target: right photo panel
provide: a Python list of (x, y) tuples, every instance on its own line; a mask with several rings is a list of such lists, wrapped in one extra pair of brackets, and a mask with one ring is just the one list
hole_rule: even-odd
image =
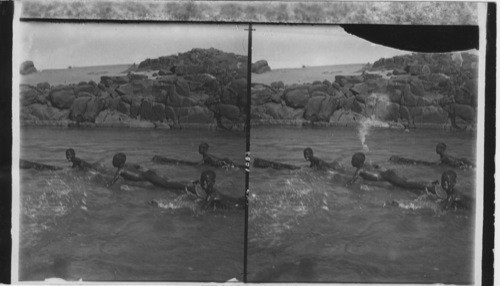
[(249, 186), (247, 272), (247, 282), (424, 283), (470, 284), (474, 281), (475, 233), (482, 230), (476, 224), (476, 160), (479, 51), (475, 49), (435, 53), (424, 53), (396, 49), (376, 44), (348, 33), (342, 27), (333, 25), (313, 26), (255, 25), (253, 31), (251, 105), (251, 147), (252, 163)]

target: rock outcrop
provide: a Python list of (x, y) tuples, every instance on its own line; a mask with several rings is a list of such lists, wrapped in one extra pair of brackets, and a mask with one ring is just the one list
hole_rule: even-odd
[[(20, 85), (21, 120), (26, 124), (43, 124), (52, 122), (57, 126), (62, 121), (106, 126), (167, 127), (180, 127), (187, 124), (229, 125), (243, 127), (247, 100), (246, 67), (247, 57), (212, 49), (194, 49), (188, 52), (177, 55), (145, 60), (122, 76), (102, 76), (100, 82), (81, 82), (67, 85), (53, 86), (45, 82), (33, 86), (24, 84)], [(146, 70), (158, 70), (154, 79), (137, 72)]]
[(252, 120), (255, 124), (277, 124), (287, 124), (300, 121), (301, 124), (318, 123), (333, 125), (347, 125), (354, 124), (362, 118), (368, 117), (408, 127), (440, 126), (454, 128), (475, 128), (477, 112), (477, 57), (463, 52), (461, 61), (454, 60), (451, 54), (413, 54), (378, 60), (360, 75), (346, 76), (336, 75), (332, 82), (326, 81), (284, 86), (282, 82), (274, 82), (269, 87), (254, 82), (251, 92), (252, 104), (251, 108)]
[(252, 70), (251, 68), (252, 73), (253, 73), (259, 74), (264, 73), (272, 70), (271, 69), (269, 66), (267, 61), (265, 60), (260, 60), (252, 64)]
[(22, 63), (20, 67), (20, 74), (23, 75), (27, 75), (32, 73), (36, 73), (37, 71), (37, 69), (35, 67), (33, 62), (31, 61), (26, 61)]
[[(349, 125), (368, 117), (408, 127), (426, 127), (430, 125), (457, 128), (475, 128), (477, 113), (477, 56), (462, 52), (460, 60), (450, 54), (413, 54), (378, 60), (358, 75), (338, 75), (330, 80), (316, 81), (311, 83), (285, 85), (282, 81), (269, 84), (252, 83), (250, 96), (247, 96), (246, 57), (213, 49), (194, 49), (188, 52), (156, 59), (146, 59), (124, 76), (102, 76), (100, 82), (83, 82), (59, 86), (51, 86), (47, 83), (39, 83), (35, 86), (21, 84), (20, 89), (21, 121), (26, 124), (73, 122), (111, 126), (159, 127), (176, 128), (191, 124), (216, 125), (221, 128), (244, 127), (247, 105), (251, 104), (251, 117), (253, 124), (284, 124), (299, 125), (306, 124)], [(252, 65), (253, 72), (266, 71), (269, 67), (266, 61), (259, 61)], [(138, 72), (147, 70), (157, 75), (151, 78)]]

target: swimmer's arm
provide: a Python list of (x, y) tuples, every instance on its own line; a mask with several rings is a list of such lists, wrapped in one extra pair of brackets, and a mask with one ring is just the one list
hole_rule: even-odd
[(121, 174), (123, 170), (124, 169), (118, 169), (113, 178), (106, 186), (106, 187), (110, 187), (112, 185), (117, 181)]
[(346, 184), (346, 186), (349, 186), (355, 182), (358, 178), (360, 174), (362, 169), (360, 168), (361, 169), (357, 169), (353, 176), (351, 180), (349, 180)]

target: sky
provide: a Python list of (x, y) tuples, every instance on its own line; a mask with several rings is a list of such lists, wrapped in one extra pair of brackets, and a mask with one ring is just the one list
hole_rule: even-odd
[[(144, 24), (76, 23), (36, 23), (20, 22), (20, 61), (32, 60), (38, 70), (85, 66), (138, 63), (148, 58), (155, 58), (185, 52), (195, 48), (214, 48), (246, 56), (248, 45), (247, 25), (223, 24)], [(347, 33), (342, 28), (335, 26), (296, 26), (254, 25), (252, 61), (266, 59), (272, 69), (285, 68), (298, 68), (304, 66), (315, 66), (373, 62), (381, 58), (410, 53), (374, 44)]]

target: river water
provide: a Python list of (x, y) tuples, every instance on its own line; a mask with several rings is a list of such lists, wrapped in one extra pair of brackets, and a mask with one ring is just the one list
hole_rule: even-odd
[[(416, 194), (381, 183), (367, 183), (361, 179), (349, 188), (344, 187), (334, 173), (314, 171), (306, 167), (299, 170), (252, 169), (250, 179), (250, 198), (248, 250), (248, 281), (253, 282), (360, 282), (393, 283), (471, 283), (473, 278), (474, 240), (474, 211), (441, 212), (432, 203), (419, 201)], [(304, 147), (312, 147), (314, 155), (327, 161), (340, 160), (351, 174), (355, 171), (350, 165), (351, 154), (364, 150), (356, 129), (351, 128), (290, 128), (260, 127), (251, 129), (251, 148), (252, 156), (300, 166), (308, 166), (302, 154)], [(432, 181), (439, 179), (446, 167), (400, 166), (387, 161), (390, 156), (395, 155), (436, 162), (439, 156), (435, 153), (435, 144), (441, 141), (446, 143), (450, 154), (475, 160), (475, 135), (470, 133), (455, 133), (438, 130), (417, 130), (407, 133), (401, 130), (371, 129), (364, 142), (368, 145), (367, 160), (395, 170), (399, 174), (411, 179)], [(457, 170), (458, 176), (457, 190), (475, 198), (475, 170)], [(405, 207), (384, 207), (384, 202), (394, 200), (401, 201)]]
[[(20, 158), (42, 163), (65, 167), (63, 171), (47, 171), (21, 170), (20, 196), (21, 200), (20, 227), (19, 279), (23, 281), (40, 280), (55, 277), (68, 280), (99, 281), (115, 280), (126, 281), (226, 281), (235, 277), (241, 282), (243, 275), (244, 232), (245, 220), (244, 211), (218, 211), (202, 210), (193, 201), (145, 183), (131, 184), (120, 179), (114, 186), (106, 189), (105, 185), (114, 173), (111, 161), (114, 154), (121, 151), (127, 154), (127, 162), (139, 164), (175, 181), (195, 181), (206, 167), (172, 166), (158, 165), (150, 161), (154, 154), (184, 160), (201, 161), (197, 146), (202, 140), (211, 145), (209, 153), (230, 158), (241, 164), (244, 160), (245, 137), (244, 133), (197, 130), (88, 129), (40, 128), (22, 127)], [(244, 195), (245, 181), (244, 171), (215, 169), (217, 176), (216, 187), (220, 192), (236, 197)], [(90, 162), (100, 162), (105, 170), (103, 175), (73, 170), (65, 158), (66, 148), (74, 148), (78, 157)], [(152, 200), (161, 201), (161, 208), (147, 203)]]

